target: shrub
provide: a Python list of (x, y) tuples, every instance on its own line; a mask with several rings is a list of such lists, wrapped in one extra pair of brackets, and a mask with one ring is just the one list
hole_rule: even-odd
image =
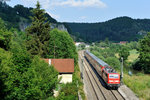
[(62, 88), (58, 97), (57, 96), (57, 100), (78, 100), (78, 89), (75, 83), (68, 83), (63, 87)]
[(106, 57), (106, 62), (111, 66), (116, 69), (120, 69), (120, 65), (121, 67), (120, 62), (116, 57), (108, 57), (107, 59)]
[[(35, 56), (33, 59), (33, 61), (26, 53), (26, 56), (24, 55), (20, 55), (20, 60), (19, 59), (19, 55), (21, 51), (20, 52), (19, 51), (17, 56), (15, 56), (11, 53), (4, 50), (0, 48), (0, 82), (3, 84), (0, 84), (0, 94), (1, 98), (6, 99), (46, 99), (52, 96), (53, 94), (53, 90), (55, 87), (55, 86), (57, 83), (58, 72), (51, 66), (50, 66), (46, 63), (45, 62), (40, 60), (39, 57)], [(16, 65), (17, 61), (18, 61), (19, 65)], [(30, 60), (32, 62), (29, 64)], [(22, 69), (25, 68), (24, 70)], [(15, 54), (17, 54), (16, 52)], [(15, 59), (16, 57), (16, 61)], [(22, 59), (21, 57), (22, 56)], [(24, 61), (21, 61), (22, 60)]]

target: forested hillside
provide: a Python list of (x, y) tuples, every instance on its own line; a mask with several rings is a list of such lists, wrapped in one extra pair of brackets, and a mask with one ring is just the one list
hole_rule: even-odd
[[(96, 42), (101, 40), (105, 40), (105, 38), (107, 38), (111, 41), (116, 41), (114, 42), (121, 41), (128, 41), (137, 40), (142, 37), (146, 32), (150, 31), (150, 19), (133, 19), (129, 17), (119, 17), (105, 22), (95, 23), (71, 23), (65, 22), (67, 23), (62, 23), (60, 24), (64, 24), (68, 31), (74, 39), (76, 41), (82, 41), (80, 40), (87, 42)], [(29, 8), (25, 7), (22, 5), (17, 5), (13, 7), (12, 7), (8, 5), (4, 2), (2, 3), (0, 0), (0, 16), (5, 22), (7, 28), (9, 29), (12, 27), (16, 28), (20, 30), (24, 30), (31, 22), (29, 16), (33, 16), (31, 10), (34, 8)], [(58, 23), (56, 24), (60, 23), (58, 22), (48, 14), (46, 12), (45, 16), (49, 19), (46, 19), (51, 23)]]
[(107, 38), (112, 41), (127, 41), (138, 40), (144, 34), (148, 31), (150, 31), (150, 20), (148, 19), (133, 19), (129, 17), (119, 17), (105, 22), (99, 23), (67, 23), (67, 24), (72, 31), (72, 34), (76, 36), (78, 42), (79, 38), (83, 39), (83, 41), (88, 42), (94, 42), (102, 40), (106, 40), (104, 39)]
[[(32, 16), (32, 12), (30, 11), (34, 8), (29, 8), (25, 7), (22, 5), (17, 5), (13, 7), (12, 7), (8, 5), (4, 2), (1, 2), (0, 0), (0, 18), (2, 18), (5, 22), (8, 28), (14, 27), (15, 28), (20, 29), (21, 25), (23, 24), (27, 24), (31, 23), (31, 21), (29, 17), (30, 16)], [(45, 15), (48, 19), (47, 20), (52, 23), (57, 23), (57, 21), (50, 16), (50, 15), (46, 13)]]

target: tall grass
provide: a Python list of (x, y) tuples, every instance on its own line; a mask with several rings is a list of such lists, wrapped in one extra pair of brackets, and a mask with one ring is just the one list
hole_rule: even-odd
[(134, 49), (130, 51), (130, 54), (128, 58), (128, 62), (132, 62), (138, 58), (139, 54), (137, 50), (135, 49)]
[(131, 88), (132, 92), (133, 90), (135, 94), (136, 92), (136, 94), (141, 100), (145, 99), (143, 100), (150, 100), (150, 75), (138, 74), (131, 76), (130, 76), (126, 74), (124, 74), (124, 79), (123, 80), (126, 85), (130, 88)]

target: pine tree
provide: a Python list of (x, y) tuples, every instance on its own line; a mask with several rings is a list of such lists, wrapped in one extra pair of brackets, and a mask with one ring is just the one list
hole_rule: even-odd
[(48, 21), (47, 23), (47, 18), (43, 15), (45, 15), (45, 10), (43, 9), (41, 9), (41, 7), (38, 1), (37, 0), (36, 8), (32, 10), (33, 16), (32, 18), (31, 16), (31, 20), (32, 20), (31, 26), (30, 26), (26, 29), (27, 35), (27, 47), (29, 52), (33, 55), (39, 55), (43, 57), (47, 54), (48, 50), (49, 38), (50, 38), (49, 34), (50, 30), (50, 25)]
[(139, 56), (142, 68), (145, 72), (146, 73), (150, 73), (150, 32), (146, 35), (148, 36), (146, 36), (141, 40), (140, 41), (140, 46), (139, 53), (140, 51), (140, 56)]

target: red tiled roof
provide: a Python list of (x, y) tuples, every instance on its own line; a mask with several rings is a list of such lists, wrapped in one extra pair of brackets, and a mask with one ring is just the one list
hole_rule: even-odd
[[(74, 71), (74, 59), (51, 59), (51, 65), (53, 65), (58, 72), (61, 73), (73, 73)], [(48, 63), (49, 63), (49, 59), (43, 59)]]
[(126, 41), (120, 41), (120, 44), (126, 44), (128, 42)]

